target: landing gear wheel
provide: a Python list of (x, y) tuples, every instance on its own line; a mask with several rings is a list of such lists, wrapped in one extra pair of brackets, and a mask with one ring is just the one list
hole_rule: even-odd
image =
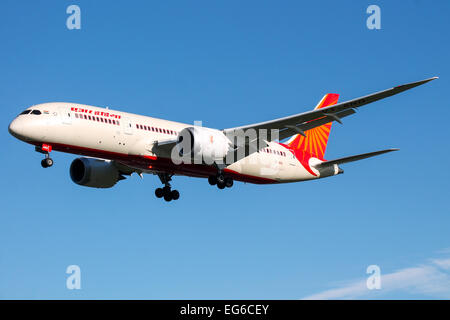
[(229, 188), (231, 188), (233, 185), (233, 179), (229, 178), (226, 178), (225, 181), (225, 186)]
[(163, 192), (164, 197), (166, 194), (170, 194), (171, 190), (170, 186), (166, 186), (162, 188)]
[(179, 190), (174, 190), (172, 191), (171, 192), (171, 198), (174, 200), (178, 200), (180, 196), (179, 192), (177, 191)]
[(226, 185), (225, 186), (225, 182), (219, 182), (218, 180), (217, 185), (217, 187), (220, 189), (224, 189)]
[(41, 161), (41, 165), (43, 168), (47, 168), (52, 166), (53, 164), (53, 160), (50, 158), (46, 158)]
[(214, 176), (209, 176), (208, 179), (208, 181), (210, 185), (214, 185), (217, 184), (217, 178)]
[(164, 200), (168, 202), (172, 200), (172, 195), (171, 193), (167, 193), (165, 194), (164, 195)]
[(223, 184), (225, 181), (225, 176), (224, 178), (223, 174), (219, 174), (219, 176), (218, 174), (216, 178), (217, 180), (217, 184), (220, 185), (218, 184)]
[(155, 190), (155, 194), (157, 198), (162, 198), (164, 196), (164, 192), (162, 188), (158, 188)]
[(53, 160), (51, 158), (47, 158), (43, 160), (46, 162), (47, 167), (51, 167), (53, 164)]

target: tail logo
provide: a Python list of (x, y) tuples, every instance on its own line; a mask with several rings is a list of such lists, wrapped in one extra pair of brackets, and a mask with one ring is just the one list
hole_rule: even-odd
[[(331, 128), (332, 123), (330, 122), (321, 126), (311, 129), (305, 132), (306, 137), (299, 134), (293, 137), (290, 142), (288, 142), (289, 147), (295, 150), (300, 150), (310, 154), (312, 156), (324, 160), (324, 156)], [(338, 100), (339, 96), (338, 94), (326, 94), (322, 99), (316, 107), (315, 110), (336, 104)]]

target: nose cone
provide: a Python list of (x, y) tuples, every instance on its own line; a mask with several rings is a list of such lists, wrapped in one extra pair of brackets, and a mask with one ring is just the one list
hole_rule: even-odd
[(29, 117), (25, 116), (19, 116), (12, 121), (9, 126), (8, 130), (12, 136), (18, 139), (26, 142), (35, 141), (41, 141), (45, 140), (47, 132), (47, 127), (45, 119), (38, 119), (38, 115)]
[(18, 117), (11, 122), (8, 129), (9, 133), (16, 138), (23, 141), (28, 141), (32, 138), (30, 135), (30, 131), (29, 124), (20, 117)]
[(8, 129), (9, 133), (15, 137), (20, 139), (23, 135), (20, 134), (23, 132), (21, 132), (23, 125), (20, 120), (19, 122), (18, 119), (14, 119), (10, 124)]

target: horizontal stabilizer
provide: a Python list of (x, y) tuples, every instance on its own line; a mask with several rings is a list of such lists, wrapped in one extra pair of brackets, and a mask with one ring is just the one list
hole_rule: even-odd
[(394, 151), (398, 151), (400, 149), (386, 149), (384, 150), (383, 150), (367, 153), (351, 156), (337, 159), (323, 162), (314, 166), (317, 168), (336, 164), (341, 164), (360, 160), (375, 156)]

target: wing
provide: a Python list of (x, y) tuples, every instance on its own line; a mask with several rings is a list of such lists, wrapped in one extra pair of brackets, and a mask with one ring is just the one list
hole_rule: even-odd
[(400, 149), (386, 149), (384, 150), (383, 150), (367, 153), (351, 156), (328, 161), (325, 161), (318, 164), (313, 167), (319, 168), (317, 167), (323, 167), (332, 165), (337, 164), (341, 164), (360, 160), (379, 155), (390, 152), (397, 151)]
[(166, 140), (154, 141), (152, 145), (151, 143), (146, 149), (161, 157), (170, 157), (171, 155), (172, 150), (175, 146), (178, 140), (174, 139), (169, 139), (171, 140)]
[[(327, 123), (335, 121), (342, 123), (341, 119), (355, 113), (355, 109), (368, 104), (397, 94), (434, 80), (439, 77), (433, 77), (427, 79), (398, 86), (341, 103), (326, 107), (269, 121), (257, 123), (249, 125), (226, 129), (222, 130), (230, 137), (235, 137), (244, 136), (240, 145), (236, 144), (233, 151), (235, 155), (234, 159), (239, 160), (236, 155), (243, 154), (246, 156), (267, 146), (267, 142), (275, 140), (282, 140), (296, 134), (307, 135), (307, 131)], [(278, 135), (276, 134), (272, 135), (272, 130), (278, 131)], [(251, 135), (246, 134), (251, 131)]]
[[(273, 129), (279, 130), (279, 141), (296, 134), (306, 135), (306, 131), (311, 129), (333, 121), (341, 122), (341, 119), (354, 113), (356, 108), (397, 94), (428, 82), (438, 78), (438, 76), (424, 80), (410, 83), (398, 86), (358, 98), (323, 108), (269, 121), (238, 127), (223, 130), (225, 134), (231, 134), (237, 131), (245, 131), (253, 128), (258, 136), (260, 129), (270, 130)], [(269, 136), (267, 141), (275, 140)]]

